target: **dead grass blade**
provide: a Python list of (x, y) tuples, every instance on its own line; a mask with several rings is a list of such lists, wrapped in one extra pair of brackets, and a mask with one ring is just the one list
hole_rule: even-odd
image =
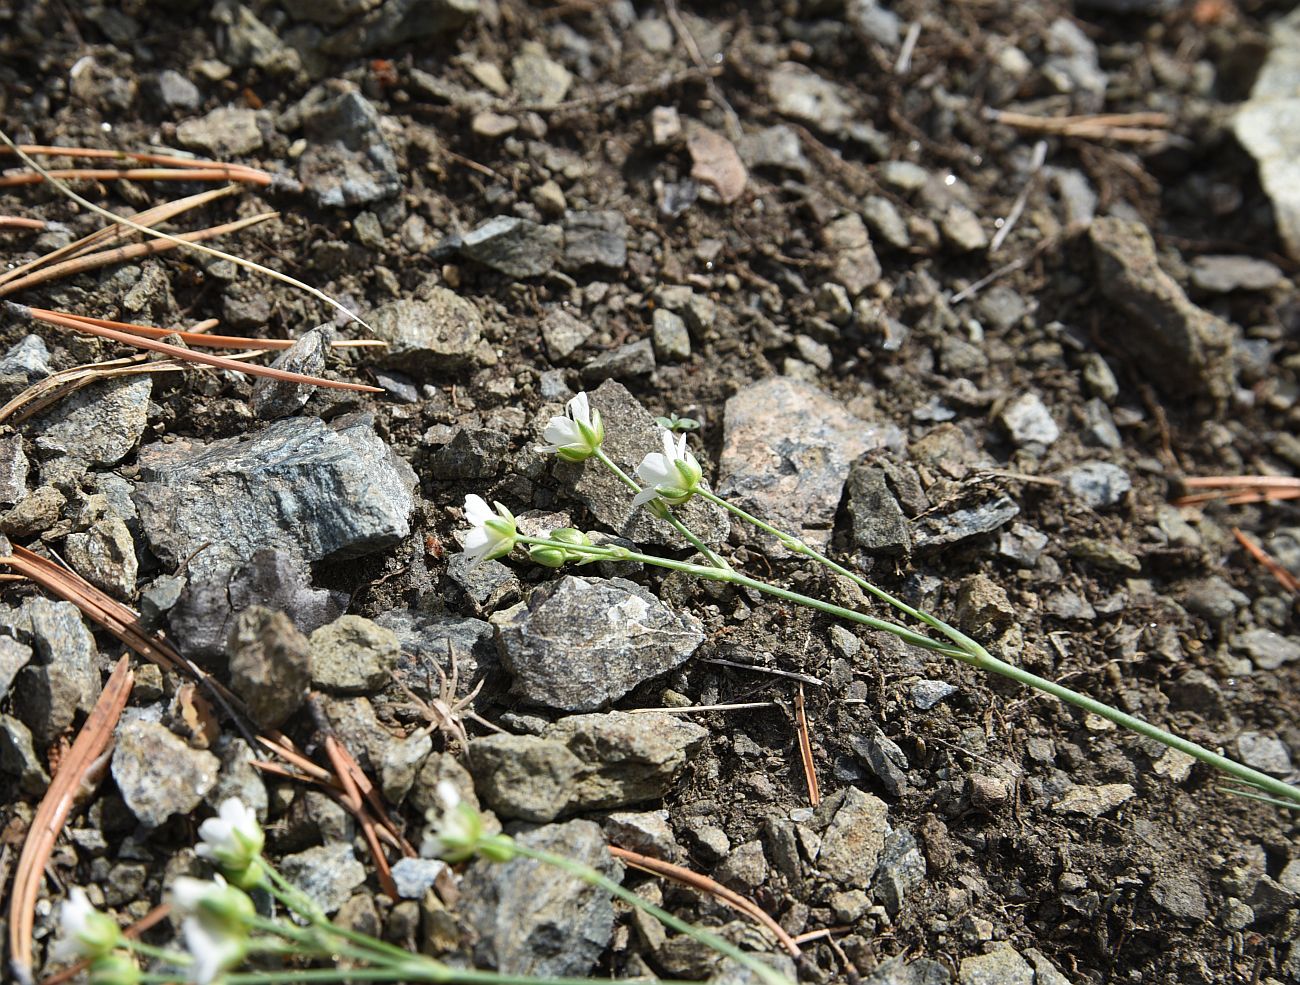
[(175, 359), (286, 382), (359, 392), (376, 393), (382, 392), (381, 388), (362, 384), (337, 381), (239, 361), (230, 358), (200, 352), (133, 334), (103, 327), (75, 316), (67, 316), (47, 311), (43, 314), (36, 314), (37, 310), (11, 302), (2, 302), (3, 306), (13, 314), (72, 329), (76, 331), (109, 339), (148, 350), (163, 353)]
[(1096, 114), (1056, 117), (1043, 117), (1011, 111), (991, 109), (985, 109), (986, 118), (1024, 132), (1055, 135), (1075, 138), (1123, 143), (1146, 144), (1158, 143), (1169, 139), (1172, 119), (1168, 114), (1155, 112)]
[(36, 902), (48, 858), (72, 808), (77, 792), (111, 742), (113, 731), (130, 694), (133, 682), (129, 656), (123, 655), (116, 665), (98, 700), (54, 777), (34, 816), (16, 870), (9, 911), (9, 939), (12, 971), (20, 983), (32, 983), (32, 949)]
[[(280, 350), (292, 347), (296, 340), (216, 335), (206, 331), (174, 329), (109, 320), (36, 307), (29, 307), (32, 314), (37, 317), (45, 315), (72, 318), (84, 323), (156, 339), (178, 337), (187, 344), (220, 348), (263, 350)], [(380, 340), (363, 339), (359, 340), (341, 340), (330, 343), (332, 348), (383, 347), (387, 344)]]
[(638, 869), (670, 880), (713, 896), (724, 904), (749, 917), (770, 931), (793, 958), (802, 955), (798, 944), (773, 918), (752, 901), (720, 884), (708, 877), (681, 866), (611, 845), (607, 848), (613, 856)]
[(1246, 536), (1239, 528), (1233, 527), (1232, 531), (1234, 536), (1251, 557), (1259, 563), (1285, 588), (1294, 594), (1300, 594), (1300, 580), (1270, 555)]
[(335, 737), (329, 734), (325, 740), (325, 748), (337, 775), (342, 783), (344, 792), (341, 800), (354, 815), (361, 827), (371, 853), (381, 887), (393, 899), (399, 899), (390, 867), (379, 841), (376, 825), (365, 805), (350, 768), (356, 762)]
[(146, 354), (142, 353), (132, 357), (73, 367), (52, 374), (31, 385), (0, 408), (0, 424), (9, 421), (17, 425), (74, 392), (99, 380), (135, 375), (183, 371), (187, 365), (177, 360), (148, 362)]
[[(369, 325), (345, 306), (325, 293), (281, 272), (241, 257), (158, 231), (116, 214), (79, 195), (60, 179), (49, 178), (50, 183), (65, 196), (104, 218), (150, 236), (186, 246), (195, 251), (227, 260), (243, 268), (252, 270), (300, 289), (344, 314), (348, 319), (358, 322), (368, 329)], [(4, 131), (0, 129), (0, 142), (12, 149), (27, 166), (38, 173), (48, 175), (47, 171), (28, 154), (23, 151)]]
[(1190, 489), (1205, 490), (1201, 492), (1187, 494), (1172, 500), (1173, 504), (1178, 506), (1197, 505), (1208, 502), (1218, 501), (1228, 505), (1242, 505), (1300, 498), (1300, 478), (1281, 476), (1263, 476), (1238, 475), (1230, 476), (1190, 477), (1183, 479), (1183, 484)]
[[(169, 166), (175, 168), (201, 170), (222, 169), (231, 180), (270, 185), (276, 176), (244, 164), (219, 162), (183, 156), (93, 148), (68, 147), (47, 145), (17, 145), (17, 151), (21, 154), (36, 156), (60, 156), (72, 158), (120, 161), (131, 161)], [(0, 153), (15, 153), (11, 148), (3, 148)]]
[[(116, 225), (109, 225), (63, 247), (59, 248), (18, 267), (0, 274), (0, 286), (24, 276), (28, 273), (67, 257), (74, 256), (121, 241), (133, 235), (135, 231)], [(135, 215), (134, 219), (139, 225), (150, 226), (163, 222), (192, 209), (240, 191), (237, 185), (229, 185), (219, 189), (212, 189), (146, 210)]]
[(810, 802), (813, 807), (818, 806), (821, 800), (819, 786), (811, 744), (808, 722), (805, 710), (804, 684), (800, 683), (797, 691), (795, 707), (799, 749)]
[(175, 249), (179, 245), (196, 245), (200, 241), (232, 233), (277, 217), (278, 212), (268, 212), (227, 223), (158, 240), (129, 244), (82, 255), (41, 268), (0, 286), (0, 297), (47, 282), (108, 265), (142, 257), (155, 255)]

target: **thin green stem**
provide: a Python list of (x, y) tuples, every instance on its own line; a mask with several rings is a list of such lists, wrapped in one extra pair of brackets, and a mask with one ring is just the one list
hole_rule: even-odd
[(514, 847), (518, 854), (560, 869), (573, 875), (592, 885), (597, 886), (653, 916), (666, 926), (685, 934), (750, 969), (769, 985), (792, 985), (789, 979), (754, 955), (744, 951), (719, 936), (696, 927), (642, 898), (593, 868), (568, 857), (529, 847), (515, 840)]
[[(715, 552), (680, 519), (667, 504), (663, 504), (663, 514), (656, 514), (671, 525), (717, 568), (729, 569), (730, 565)], [(642, 491), (642, 487), (607, 456), (603, 449), (599, 448), (594, 453), (595, 457), (635, 494)]]
[(613, 560), (629, 560), (682, 572), (710, 580), (731, 583), (816, 609), (830, 615), (894, 634), (913, 645), (959, 659), (970, 659), (966, 652), (908, 629), (900, 625), (779, 587), (742, 574), (732, 569), (722, 569), (659, 557), (616, 547), (569, 545), (543, 538), (530, 537), (521, 535), (517, 539), (519, 543), (562, 548), (574, 553), (585, 553), (599, 558)]
[[(310, 921), (314, 927), (352, 942), (368, 952), (367, 960), (378, 960), (382, 962), (409, 962), (413, 957), (408, 951), (348, 927), (333, 923), (313, 900), (286, 879), (266, 859), (261, 860), (270, 880), (267, 889), (286, 906)], [(441, 965), (426, 958), (429, 963)]]
[[(304, 956), (329, 957), (346, 957), (353, 960), (392, 966), (393, 960), (367, 948), (350, 946), (341, 939), (331, 940), (320, 932), (325, 929), (337, 929), (330, 925), (324, 927), (314, 924), (309, 928), (299, 928), (282, 921), (257, 917), (249, 922), (250, 928), (281, 937), (299, 946)], [(408, 959), (412, 956), (407, 952), (402, 952), (403, 959)]]
[(934, 616), (910, 606), (809, 546), (800, 539), (773, 526), (706, 490), (698, 490), (697, 494), (770, 534), (791, 551), (810, 558), (852, 581), (877, 598), (920, 621), (946, 637), (959, 647), (958, 653), (934, 645), (928, 648), (961, 660), (986, 672), (996, 674), (1042, 691), (1181, 752), (1239, 779), (1251, 786), (1300, 805), (1300, 789), (1214, 752), (1106, 704), (994, 657), (981, 645), (960, 631)]
[(148, 944), (135, 938), (124, 938), (124, 945), (133, 952), (145, 956), (183, 967), (189, 965), (192, 961), (191, 956), (185, 952), (172, 950)]

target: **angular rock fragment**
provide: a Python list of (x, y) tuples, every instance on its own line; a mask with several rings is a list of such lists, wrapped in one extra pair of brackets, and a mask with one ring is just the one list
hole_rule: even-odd
[(220, 760), (210, 752), (193, 748), (161, 724), (140, 720), (124, 722), (118, 726), (112, 761), (112, 775), (127, 806), (141, 823), (149, 827), (156, 827), (175, 814), (189, 813), (197, 807), (218, 779)]
[(490, 808), (503, 817), (542, 822), (582, 811), (622, 807), (662, 797), (682, 767), (707, 736), (705, 728), (671, 715), (612, 712), (564, 718), (545, 729), (540, 736), (494, 735), (471, 741), (469, 763), (479, 792)]
[[(786, 377), (776, 377), (747, 386), (726, 402), (724, 439), (719, 465), (719, 494), (771, 524), (799, 536), (818, 548), (826, 544), (851, 463), (867, 452), (902, 442), (900, 432), (891, 425), (876, 425), (853, 416), (829, 395), (811, 384)], [(743, 536), (768, 548), (774, 542), (761, 538), (746, 525)]]
[(1114, 332), (1114, 342), (1136, 359), (1136, 365), (1151, 382), (1170, 396), (1182, 397), (1189, 393), (1206, 396), (1221, 403), (1230, 396), (1233, 386), (1232, 348), (1234, 331), (1228, 323), (1192, 303), (1174, 280), (1160, 268), (1150, 233), (1139, 223), (1105, 216), (1094, 221), (1090, 228), (1098, 285), (1102, 293), (1128, 317), (1122, 331)]
[(380, 358), (384, 365), (422, 376), (451, 373), (470, 364), (481, 341), (483, 326), (481, 315), (474, 303), (441, 286), (434, 286), (420, 299), (401, 299), (387, 303), (376, 310), (370, 319), (376, 337), (388, 343), (388, 347)]
[(693, 615), (672, 612), (648, 591), (623, 579), (606, 580), (569, 575), (535, 589), (526, 601), (494, 616), (502, 664), (514, 679), (512, 693), (527, 702), (568, 711), (591, 711), (605, 706), (643, 682), (671, 670), (686, 661), (704, 639), (701, 623)]
[[(473, 951), (477, 964), (511, 975), (548, 976), (580, 976), (589, 974), (609, 942), (615, 916), (609, 893), (546, 865), (522, 857), (503, 863), (478, 860), (467, 871), (461, 884), (462, 904), (467, 922), (479, 932)], [(590, 821), (577, 820), (524, 832), (517, 837), (527, 847), (561, 854), (617, 880), (622, 865), (610, 855), (599, 827)]]
[(415, 475), (375, 433), (367, 415), (350, 415), (327, 424), (315, 418), (287, 418), (272, 423), (255, 434), (202, 443), (187, 441), (148, 446), (140, 451), (141, 481), (135, 495), (145, 539), (155, 554), (173, 567), (188, 559), (192, 575), (206, 575), (248, 560), (261, 548), (275, 548), (306, 561), (360, 556), (386, 547), (408, 535)]

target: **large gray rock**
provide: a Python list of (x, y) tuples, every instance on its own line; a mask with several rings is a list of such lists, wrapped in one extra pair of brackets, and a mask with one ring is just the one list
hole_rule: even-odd
[(360, 205), (394, 197), (400, 192), (402, 181), (395, 156), (384, 135), (379, 112), (360, 92), (352, 88), (337, 94), (321, 88), (305, 96), (301, 119), (310, 144), (299, 160), (299, 176), (304, 186), (321, 206), (331, 207)]
[[(801, 538), (816, 548), (826, 546), (851, 463), (867, 452), (902, 442), (902, 435), (893, 425), (876, 425), (855, 417), (829, 395), (809, 383), (785, 377), (774, 377), (748, 386), (726, 402), (724, 439), (719, 466), (719, 493), (761, 519)], [(748, 525), (741, 525), (746, 539), (759, 542), (779, 553), (780, 547)]]
[(1114, 344), (1128, 352), (1152, 383), (1170, 395), (1182, 397), (1189, 393), (1207, 396), (1218, 402), (1226, 401), (1233, 388), (1232, 350), (1234, 331), (1228, 323), (1190, 302), (1180, 286), (1160, 268), (1151, 235), (1141, 223), (1105, 216), (1094, 221), (1090, 228), (1098, 285), (1103, 295), (1128, 317), (1124, 331), (1115, 333)]
[(433, 373), (446, 373), (463, 367), (470, 362), (482, 339), (482, 319), (474, 303), (441, 286), (435, 286), (421, 299), (398, 299), (378, 308), (370, 318), (375, 337), (388, 342), (388, 347), (381, 357), (383, 364), (419, 376)]
[(413, 471), (375, 434), (368, 416), (350, 415), (327, 424), (313, 417), (277, 420), (255, 434), (205, 443), (186, 441), (146, 446), (139, 454), (142, 481), (135, 491), (143, 532), (152, 551), (173, 568), (189, 558), (189, 569), (196, 577), (236, 565), (263, 548), (275, 548), (306, 561), (359, 556), (385, 548), (407, 536), (416, 480)]
[[(615, 912), (608, 892), (542, 863), (521, 857), (503, 864), (484, 860), (476, 861), (464, 875), (461, 886), (461, 908), (466, 921), (479, 933), (474, 946), (475, 964), (507, 974), (537, 976), (581, 976), (589, 974), (610, 940)], [(518, 834), (518, 840), (528, 847), (560, 854), (594, 868), (617, 882), (622, 866), (609, 854), (599, 826), (589, 821), (576, 820)]]
[(959, 976), (960, 985), (1035, 985), (1036, 976), (1033, 968), (1022, 955), (1007, 944), (988, 954), (967, 957), (961, 961)]
[[(687, 546), (673, 528), (644, 509), (631, 509), (632, 492), (608, 470), (596, 462), (569, 463), (556, 459), (555, 474), (558, 479), (572, 484), (574, 495), (588, 507), (596, 518), (623, 537), (638, 545)], [(608, 379), (590, 394), (590, 406), (601, 412), (605, 428), (604, 452), (630, 475), (647, 453), (663, 451), (654, 418), (622, 384)], [(725, 511), (698, 498), (674, 511), (697, 536), (712, 547), (722, 546), (730, 525)]]
[(217, 781), (220, 767), (220, 760), (209, 751), (192, 748), (182, 739), (160, 724), (141, 720), (123, 722), (118, 726), (111, 768), (112, 774), (125, 803), (138, 820), (147, 827), (156, 827), (175, 814), (185, 814), (194, 810)]
[(1255, 80), (1250, 98), (1235, 114), (1234, 127), (1238, 140), (1257, 161), (1262, 185), (1272, 200), (1279, 236), (1291, 259), (1300, 260), (1300, 8), (1275, 22), (1271, 30), (1271, 50)]
[(525, 701), (567, 711), (589, 711), (604, 707), (641, 683), (677, 667), (691, 656), (705, 638), (700, 621), (694, 615), (674, 613), (643, 587), (621, 579), (606, 580), (569, 575), (535, 589), (526, 601), (494, 616), (503, 667), (514, 677), (512, 693)]
[(704, 728), (675, 716), (654, 713), (640, 714), (612, 712), (605, 714), (570, 716), (547, 727), (540, 736), (494, 735), (472, 741), (469, 762), (477, 788), (489, 806), (501, 816), (539, 822), (583, 811), (622, 807), (662, 797), (690, 755), (696, 752), (708, 734)]
[(93, 466), (115, 465), (135, 447), (147, 423), (147, 410), (152, 390), (152, 379), (147, 375), (99, 382), (89, 386), (57, 404), (33, 422), (31, 433), (39, 450), (47, 454), (61, 454)]

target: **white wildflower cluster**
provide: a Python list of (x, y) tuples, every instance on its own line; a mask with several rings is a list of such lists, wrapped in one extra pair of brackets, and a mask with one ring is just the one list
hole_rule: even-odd
[[(173, 912), (182, 919), (181, 934), (189, 960), (184, 969), (184, 980), (195, 985), (209, 985), (240, 963), (248, 952), (250, 925), (256, 915), (252, 899), (238, 886), (255, 887), (266, 879), (261, 853), (266, 839), (254, 812), (235, 797), (221, 804), (217, 817), (206, 820), (200, 827), (197, 854), (213, 862), (225, 874), (206, 880), (183, 876), (175, 879), (170, 890)], [(131, 945), (110, 916), (96, 910), (82, 888), (74, 887), (60, 907), (60, 936), (49, 955), (56, 962), (88, 960), (92, 985), (139, 985), (143, 977), (133, 957), (124, 950)]]
[[(662, 431), (663, 451), (647, 454), (635, 471), (643, 486), (632, 501), (634, 506), (646, 506), (658, 515), (665, 516), (667, 507), (684, 505), (699, 491), (703, 469), (688, 447), (685, 433), (676, 437), (667, 429)], [(547, 443), (538, 450), (578, 463), (598, 454), (612, 468), (600, 451), (606, 435), (600, 411), (592, 407), (585, 391), (567, 402), (565, 415), (551, 417), (542, 434)], [(464, 539), (464, 554), (471, 566), (509, 554), (520, 540), (515, 518), (505, 506), (496, 502), (494, 511), (482, 497), (471, 494), (465, 498), (464, 514), (471, 526)], [(592, 543), (587, 534), (573, 528), (560, 528), (549, 533), (549, 544), (530, 546), (529, 557), (536, 563), (557, 568), (571, 562), (586, 563), (595, 559), (592, 553), (581, 550)]]

